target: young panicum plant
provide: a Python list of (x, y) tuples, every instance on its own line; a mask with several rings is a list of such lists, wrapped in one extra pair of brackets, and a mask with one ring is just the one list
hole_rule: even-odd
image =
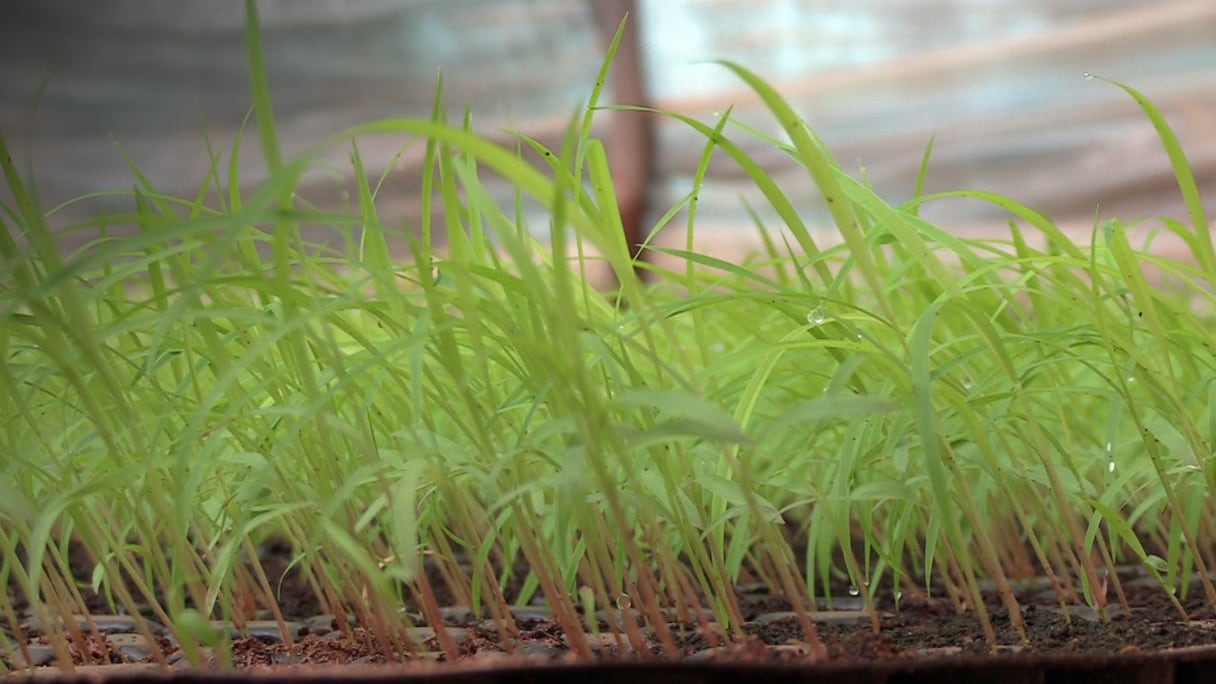
[[(781, 123), (783, 138), (770, 139), (725, 115), (712, 125), (667, 113), (705, 138), (692, 190), (654, 229), (684, 217), (686, 249), (657, 248), (684, 267), (648, 266), (651, 282), (639, 283), (623, 238), (603, 146), (589, 135), (593, 105), (572, 122), (558, 150), (521, 138), (541, 165), (445, 119), (437, 92), (432, 117), (374, 121), (342, 132), (295, 159), (280, 158), (253, 2), (247, 3), (254, 116), (269, 175), (251, 191), (236, 176), (239, 135), (188, 199), (163, 194), (131, 161), (130, 211), (63, 228), (17, 171), (0, 137), (0, 162), (11, 198), (0, 210), (0, 552), (2, 655), (21, 651), (31, 630), (47, 635), (64, 670), (92, 624), (72, 617), (100, 610), (130, 613), (148, 638), (163, 624), (197, 665), (206, 645), (221, 655), (263, 609), (290, 640), (280, 578), (258, 553), (269, 538), (287, 542), (293, 571), (351, 639), (357, 624), (389, 655), (407, 657), (422, 648), (408, 628), (424, 621), (449, 659), (463, 655), (443, 621), (441, 595), (491, 619), (507, 649), (519, 632), (509, 605), (543, 601), (577, 655), (593, 658), (604, 630), (622, 653), (681, 655), (677, 631), (693, 624), (718, 641), (746, 638), (736, 585), (755, 580), (790, 602), (811, 656), (824, 656), (813, 621), (823, 601), (855, 593), (879, 627), (874, 598), (926, 590), (977, 616), (991, 644), (999, 638), (984, 597), (995, 595), (1020, 634), (1019, 581), (1043, 574), (1060, 603), (1129, 609), (1116, 567), (1139, 564), (1174, 602), (1199, 594), (1213, 607), (1216, 394), (1211, 290), (1216, 262), (1196, 184), (1177, 140), (1151, 103), (1124, 85), (1159, 132), (1188, 211), (1189, 221), (1096, 222), (1088, 245), (1077, 244), (1042, 214), (1005, 196), (971, 190), (922, 195), (894, 206), (839, 168), (826, 146), (772, 87), (739, 65), (728, 64)], [(783, 224), (779, 232), (757, 224), (769, 249), (750, 264), (725, 263), (692, 250), (698, 191), (714, 155), (730, 158), (754, 182)], [(419, 226), (395, 226), (377, 213), (391, 178), (368, 178), (359, 152), (371, 134), (425, 146)], [(351, 150), (355, 205), (348, 214), (317, 210), (297, 194), (302, 176), (336, 145)], [(962, 239), (919, 217), (920, 205), (968, 197), (1008, 211), (1008, 236)], [(779, 187), (736, 138), (759, 135), (807, 169), (807, 185)], [(837, 230), (831, 238), (806, 226), (789, 197), (812, 187), (824, 200)], [(621, 283), (619, 292), (596, 292), (567, 254), (606, 260)], [(1172, 234), (1191, 250), (1181, 261), (1152, 253), (1150, 239)], [(479, 180), (488, 169), (518, 190), (504, 207)], [(534, 241), (524, 198), (543, 207), (550, 243)], [(302, 224), (328, 225), (341, 249), (305, 242)], [(71, 254), (60, 250), (64, 230), (90, 230), (96, 238)], [(404, 258), (389, 249), (395, 237), (411, 246)], [(123, 224), (135, 232), (112, 238), (107, 227)]]

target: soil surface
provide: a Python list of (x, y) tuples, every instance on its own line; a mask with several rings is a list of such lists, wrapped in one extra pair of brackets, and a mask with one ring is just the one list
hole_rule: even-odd
[[(632, 612), (642, 630), (632, 642), (619, 627), (622, 616), (597, 615), (597, 632), (586, 632), (597, 662), (650, 667), (695, 666), (721, 673), (726, 665), (807, 666), (847, 671), (869, 668), (906, 673), (948, 662), (960, 667), (1017, 666), (1040, 662), (1107, 663), (1120, 659), (1159, 664), (1161, 654), (1199, 655), (1216, 667), (1216, 613), (1195, 590), (1181, 603), (1185, 618), (1155, 582), (1129, 569), (1122, 585), (1131, 611), (1110, 604), (1104, 617), (1085, 606), (1062, 605), (1042, 582), (1024, 582), (1017, 596), (1025, 626), (1024, 640), (1012, 627), (1008, 615), (992, 596), (987, 607), (998, 637), (995, 649), (988, 644), (974, 610), (959, 611), (946, 598), (920, 594), (895, 602), (888, 591), (873, 600), (879, 630), (859, 598), (847, 595), (818, 605), (811, 616), (827, 657), (816, 657), (787, 601), (756, 586), (737, 587), (746, 637), (730, 643), (706, 629), (672, 619), (668, 626), (679, 657), (667, 656), (642, 613)], [(241, 627), (215, 622), (215, 628), (233, 633), (231, 660), (238, 672), (297, 677), (317, 673), (449, 673), (472, 669), (499, 672), (585, 666), (587, 661), (574, 653), (567, 635), (542, 604), (511, 608), (517, 632), (504, 642), (496, 623), (459, 605), (442, 608), (444, 628), (417, 627), (407, 630), (411, 651), (387, 656), (367, 629), (319, 612), (310, 592), (289, 575), (280, 585), (287, 637), (272, 619), (251, 620)], [(87, 597), (96, 632), (68, 649), (77, 674), (128, 676), (169, 671), (188, 678), (217, 670), (222, 655), (208, 650), (188, 658), (160, 625), (150, 620), (155, 642), (140, 634), (131, 617), (106, 615), (99, 597)], [(25, 648), (0, 646), (0, 659), (12, 676), (55, 674), (57, 656), (31, 619), (21, 626)], [(415, 606), (405, 606), (412, 625), (425, 625)], [(1, 635), (11, 643), (19, 641), (10, 627)], [(1191, 681), (1153, 676), (1145, 681)], [(75, 621), (88, 630), (84, 615)], [(455, 649), (443, 648), (444, 636)]]

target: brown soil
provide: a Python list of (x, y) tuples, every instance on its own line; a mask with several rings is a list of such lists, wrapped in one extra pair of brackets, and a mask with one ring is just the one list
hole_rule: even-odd
[[(1216, 667), (1216, 612), (1195, 592), (1182, 603), (1187, 619), (1168, 601), (1162, 589), (1144, 577), (1130, 577), (1123, 582), (1131, 612), (1112, 605), (1105, 619), (1082, 606), (1061, 606), (1048, 591), (1026, 589), (1018, 594), (1026, 629), (1024, 640), (1012, 628), (1006, 612), (991, 598), (987, 605), (999, 640), (994, 650), (986, 641), (974, 611), (959, 612), (943, 597), (907, 596), (898, 604), (882, 593), (874, 600), (881, 628), (875, 633), (868, 618), (839, 608), (857, 608), (857, 598), (843, 599), (855, 605), (819, 606), (815, 625), (828, 657), (816, 661), (785, 599), (740, 587), (739, 600), (745, 619), (745, 640), (717, 647), (712, 635), (703, 635), (695, 625), (671, 625), (680, 663), (664, 655), (657, 642), (648, 641), (648, 652), (623, 654), (608, 636), (596, 660), (622, 668), (627, 661), (644, 668), (693, 667), (720, 673), (729, 665), (814, 667), (818, 671), (903, 673), (942, 667), (973, 668), (1011, 667), (1021, 673), (1035, 663), (1065, 662), (1084, 668), (1107, 662), (1148, 663), (1149, 669), (1161, 666), (1160, 654), (1206, 658), (1204, 667)], [(448, 615), (448, 631), (460, 634), (458, 658), (449, 658), (434, 635), (420, 638), (416, 653), (388, 658), (367, 631), (356, 627), (344, 636), (334, 623), (316, 619), (318, 608), (309, 591), (289, 576), (279, 585), (285, 617), (309, 624), (290, 645), (275, 637), (237, 639), (232, 644), (232, 660), (237, 671), (296, 677), (317, 673), (455, 673), (469, 670), (503, 672), (550, 670), (587, 665), (570, 652), (559, 624), (535, 605), (517, 613), (518, 641), (504, 645), (492, 623), (470, 616)], [(112, 668), (117, 676), (130, 661), (100, 635), (93, 635), (83, 649), (73, 647), (75, 663)], [(177, 649), (166, 637), (159, 644), (168, 655)], [(89, 601), (92, 612), (105, 612), (99, 602)], [(1151, 676), (1146, 681), (1189, 681)], [(916, 681), (898, 678), (875, 681)]]
[[(1023, 642), (1009, 625), (1008, 615), (994, 606), (991, 610), (999, 641), (995, 658), (1070, 654), (1090, 657), (1160, 652), (1181, 648), (1216, 645), (1216, 619), (1201, 599), (1186, 602), (1189, 620), (1184, 622), (1158, 589), (1142, 583), (1128, 587), (1130, 615), (1114, 608), (1105, 622), (1085, 609), (1071, 609), (1072, 614), (1042, 598), (1022, 597), (1027, 639)], [(906, 662), (993, 656), (973, 612), (957, 613), (944, 600), (919, 598), (905, 601), (897, 608), (888, 600), (878, 600), (881, 630), (874, 634), (868, 621), (818, 623), (815, 627), (828, 652), (827, 662), (836, 666), (853, 666), (881, 661)], [(240, 671), (261, 672), (322, 668), (381, 665), (388, 671), (434, 671), (451, 669), (434, 636), (419, 645), (425, 653), (391, 664), (364, 629), (354, 629), (350, 638), (308, 633), (290, 646), (280, 641), (245, 638), (232, 643), (234, 666)], [(705, 663), (811, 663), (805, 640), (793, 616), (784, 614), (785, 600), (769, 596), (741, 595), (748, 619), (746, 641), (715, 649), (691, 626), (676, 626), (676, 642), (685, 657)], [(551, 619), (519, 619), (520, 640), (508, 649), (487, 623), (469, 621), (458, 659), (466, 665), (504, 667), (522, 665), (571, 664), (577, 661), (565, 648), (560, 627)], [(76, 653), (78, 664), (96, 663), (106, 644), (92, 639), (88, 644), (89, 654)], [(636, 656), (621, 658), (612, 647), (602, 655), (606, 661), (639, 660)], [(656, 644), (651, 660), (663, 660)], [(172, 653), (174, 648), (167, 639), (160, 644)], [(122, 662), (121, 658), (109, 657), (110, 662)]]

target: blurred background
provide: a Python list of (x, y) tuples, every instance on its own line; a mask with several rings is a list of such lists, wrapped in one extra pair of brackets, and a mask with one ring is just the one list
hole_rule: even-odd
[[(1105, 217), (1185, 216), (1166, 157), (1149, 122), (1124, 92), (1085, 73), (1122, 81), (1142, 91), (1163, 111), (1182, 142), (1210, 208), (1216, 193), (1216, 1), (1202, 0), (636, 0), (641, 64), (651, 104), (711, 123), (730, 106), (738, 118), (770, 134), (779, 130), (747, 88), (712, 59), (735, 60), (772, 82), (809, 121), (847, 169), (861, 173), (892, 202), (910, 197), (925, 144), (935, 137), (926, 190), (974, 188), (1006, 193), (1086, 232), (1097, 210)], [(115, 145), (119, 145), (162, 192), (192, 198), (210, 165), (204, 128), (222, 167), (250, 105), (241, 0), (6, 0), (0, 8), (0, 127), (20, 169), (31, 168), (46, 207), (90, 192), (130, 189), (134, 181)], [(298, 152), (353, 124), (382, 116), (428, 116), (441, 69), (448, 112), (457, 118), (467, 103), (477, 129), (511, 145), (513, 130), (556, 145), (570, 115), (589, 93), (605, 49), (590, 3), (569, 0), (263, 0), (259, 3), (270, 83), (285, 154)], [(744, 202), (762, 208), (763, 200), (731, 162), (720, 159), (702, 193), (697, 235), (713, 251), (730, 255), (756, 244)], [(677, 121), (656, 120), (649, 223), (688, 193), (702, 144), (698, 136)], [(395, 166), (380, 200), (381, 216), (416, 226), (420, 144), (395, 161), (402, 140), (360, 145), (372, 178), (391, 163)], [(830, 229), (805, 173), (763, 143), (737, 130), (734, 135), (787, 189), (810, 224)], [(957, 231), (999, 230), (1005, 218), (982, 203), (953, 202), (928, 206), (923, 215)], [(313, 174), (302, 194), (324, 207), (337, 207), (350, 195), (349, 146), (337, 145), (331, 171)], [(263, 173), (255, 133), (248, 130), (239, 166), (242, 185), (255, 186)], [(121, 208), (124, 200), (93, 198), (60, 210), (54, 222), (63, 226), (97, 211)], [(508, 204), (511, 189), (496, 187)]]

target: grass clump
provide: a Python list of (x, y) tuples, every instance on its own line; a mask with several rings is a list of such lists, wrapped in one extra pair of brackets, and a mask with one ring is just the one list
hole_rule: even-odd
[[(201, 645), (226, 648), (207, 620), (231, 619), (238, 630), (262, 608), (282, 623), (276, 578), (258, 562), (259, 543), (281, 537), (322, 609), (358, 620), (391, 655), (417, 652), (405, 627), (421, 617), (453, 659), (461, 655), (441, 627), (439, 591), (495, 619), (507, 648), (517, 630), (505, 603), (544, 598), (577, 654), (592, 657), (590, 610), (605, 610), (618, 643), (648, 655), (643, 625), (675, 656), (670, 613), (728, 639), (744, 636), (734, 584), (760, 580), (792, 602), (813, 653), (822, 654), (811, 619), (815, 598), (849, 587), (869, 605), (878, 592), (938, 591), (978, 618), (995, 644), (981, 589), (990, 582), (1020, 632), (1016, 580), (1045, 573), (1061, 603), (1126, 604), (1115, 567), (1140, 564), (1175, 603), (1198, 591), (1216, 608), (1208, 567), (1213, 563), (1216, 414), (1211, 285), (1216, 266), (1202, 205), (1181, 149), (1155, 108), (1127, 86), (1161, 134), (1190, 214), (1189, 224), (1165, 219), (1152, 230), (1181, 237), (1193, 254), (1176, 261), (1132, 245), (1139, 225), (1098, 220), (1089, 246), (1076, 245), (1047, 218), (1007, 197), (972, 190), (923, 195), (893, 207), (839, 168), (824, 145), (772, 88), (739, 65), (724, 64), (754, 89), (785, 129), (777, 144), (806, 168), (843, 238), (830, 246), (804, 225), (781, 189), (731, 139), (754, 134), (725, 116), (712, 126), (671, 114), (705, 135), (700, 181), (713, 154), (726, 154), (750, 175), (785, 224), (779, 233), (764, 231), (769, 252), (748, 265), (725, 264), (690, 250), (662, 249), (688, 265), (676, 271), (650, 266), (654, 282), (642, 287), (621, 236), (605, 157), (584, 119), (574, 121), (560, 150), (538, 149), (548, 166), (539, 170), (436, 112), (428, 120), (391, 119), (354, 127), (295, 160), (279, 160), (252, 2), (248, 5), (256, 122), (271, 175), (248, 195), (218, 157), (193, 198), (166, 197), (133, 166), (132, 212), (66, 228), (99, 235), (76, 253), (60, 253), (54, 221), (0, 148), (12, 203), (4, 205), (0, 297), (0, 571), (6, 587), (0, 614), (22, 649), (24, 609), (69, 667), (88, 590), (100, 592), (109, 608), (166, 624), (194, 660)], [(422, 199), (440, 198), (444, 225), (395, 226), (384, 225), (375, 206), (386, 180), (365, 177), (358, 141), (375, 133), (426, 145)], [(358, 210), (336, 215), (310, 208), (294, 194), (303, 174), (333, 145), (350, 145)], [(918, 206), (962, 197), (988, 200), (1011, 213), (1007, 238), (966, 240), (918, 218)], [(568, 241), (596, 247), (621, 281), (619, 292), (597, 293), (567, 265)], [(551, 218), (549, 247), (533, 241), (523, 219), (523, 196), (542, 204)], [(495, 204), (478, 179), (486, 168), (512, 181), (520, 195), (515, 207)], [(330, 224), (346, 249), (304, 243), (298, 227), (306, 222)], [(696, 214), (696, 187), (655, 229), (684, 211), (690, 244)], [(74, 543), (93, 573), (81, 587), (70, 557)], [(394, 230), (412, 244), (409, 260), (389, 256)], [(136, 225), (131, 237), (108, 238), (106, 227)]]

